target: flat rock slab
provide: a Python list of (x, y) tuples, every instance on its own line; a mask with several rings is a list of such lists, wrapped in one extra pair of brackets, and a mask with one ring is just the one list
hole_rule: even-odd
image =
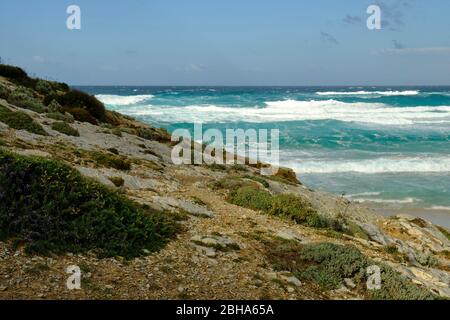
[(176, 209), (181, 209), (194, 216), (204, 217), (209, 218), (214, 218), (214, 213), (203, 206), (201, 206), (186, 200), (169, 197), (153, 196), (151, 200), (161, 207), (166, 210), (173, 211)]
[(224, 252), (235, 250), (239, 250), (240, 248), (239, 244), (235, 241), (225, 236), (219, 235), (196, 235), (191, 238), (191, 242), (196, 245), (208, 248), (212, 248), (219, 251), (226, 251)]

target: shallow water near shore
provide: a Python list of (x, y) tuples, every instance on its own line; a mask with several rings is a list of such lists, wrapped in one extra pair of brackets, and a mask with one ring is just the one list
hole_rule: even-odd
[(85, 91), (94, 94), (110, 109), (132, 116), (144, 122), (172, 130), (179, 128), (193, 129), (193, 123), (203, 123), (203, 131), (210, 128), (275, 129), (280, 129), (280, 164), (293, 168), (304, 183), (312, 188), (344, 195), (350, 199), (383, 209), (384, 214), (400, 212), (440, 220), (439, 224), (450, 226), (450, 181), (450, 87), (220, 87), (81, 87)]

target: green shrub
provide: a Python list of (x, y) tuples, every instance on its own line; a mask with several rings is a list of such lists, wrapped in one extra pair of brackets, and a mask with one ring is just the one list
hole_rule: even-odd
[(276, 181), (284, 183), (293, 185), (297, 185), (300, 184), (295, 173), (292, 169), (280, 167), (276, 173), (276, 174), (271, 176), (267, 176), (267, 178)]
[(437, 226), (437, 227), (442, 234), (450, 241), (450, 230), (449, 232), (446, 228), (439, 226)]
[(48, 118), (69, 123), (73, 123), (74, 121), (74, 119), (72, 115), (68, 113), (63, 114), (59, 112), (56, 112), (52, 113), (47, 113), (46, 115)]
[(60, 162), (36, 157), (24, 157), (0, 151), (0, 239), (14, 238), (16, 242), (24, 244), (28, 252), (44, 254), (69, 252), (78, 253), (93, 250), (101, 256), (122, 256), (129, 258), (140, 256), (159, 250), (178, 231), (178, 225), (164, 213), (143, 207), (93, 180), (86, 179), (76, 170)]
[(11, 93), (8, 98), (8, 102), (18, 107), (31, 110), (39, 113), (43, 113), (45, 109), (45, 106), (37, 99), (33, 97), (33, 93), (31, 91), (31, 93), (25, 88), (19, 88)]
[(35, 90), (39, 92), (39, 93), (46, 94), (50, 93), (53, 89), (52, 85), (47, 81), (39, 79), (36, 83), (35, 88)]
[(148, 140), (156, 141), (161, 142), (166, 142), (171, 140), (170, 136), (166, 130), (161, 128), (159, 129), (154, 128), (150, 127), (142, 127), (137, 129), (137, 135), (142, 138)]
[(53, 99), (48, 105), (47, 108), (49, 113), (55, 113), (60, 112), (62, 111), (62, 107), (57, 101)]
[(427, 300), (436, 299), (437, 297), (425, 289), (417, 286), (408, 279), (404, 277), (387, 265), (382, 264), (380, 265), (381, 271), (381, 290), (369, 290), (368, 295), (369, 299), (386, 300)]
[(48, 135), (46, 131), (42, 128), (42, 126), (33, 120), (28, 114), (18, 111), (16, 112), (12, 111), (5, 107), (0, 107), (0, 121), (6, 124), (10, 127), (17, 130), (25, 130), (29, 132), (44, 136)]
[(111, 133), (119, 137), (122, 137), (122, 132), (121, 128), (113, 128), (111, 131)]
[(93, 160), (94, 160), (98, 163), (96, 164), (109, 168), (114, 168), (118, 170), (122, 170), (127, 171), (131, 169), (131, 165), (129, 161), (122, 157), (112, 154), (103, 153), (98, 151), (96, 151), (91, 154)]
[(124, 180), (122, 177), (109, 177), (108, 179), (117, 187), (121, 187), (123, 186), (125, 181)]
[(388, 244), (390, 245), (386, 245), (383, 247), (383, 251), (384, 251), (389, 254), (395, 255), (399, 253), (398, 249), (395, 244)]
[(299, 197), (292, 194), (280, 194), (273, 197), (271, 202), (271, 206), (267, 213), (276, 216), (284, 217), (299, 223), (305, 223), (310, 215), (316, 214), (316, 211), (311, 207), (310, 203), (306, 201)]
[(9, 65), (0, 64), (0, 76), (15, 80), (22, 80), (28, 78), (28, 76), (26, 72), (22, 69), (21, 68)]
[(34, 88), (35, 85), (37, 81), (38, 80), (30, 78), (24, 70), (18, 67), (7, 65), (0, 65), (0, 76), (1, 76), (5, 77), (14, 82), (17, 84), (30, 88)]
[(281, 194), (273, 196), (268, 192), (238, 178), (231, 179), (225, 178), (213, 184), (213, 188), (224, 188), (231, 190), (228, 199), (229, 203), (256, 210), (260, 210), (268, 214), (292, 220), (300, 224), (315, 228), (326, 228), (341, 232), (348, 232), (338, 220), (319, 215), (309, 202), (293, 194)]
[(300, 263), (304, 263), (305, 269), (297, 271), (297, 276), (303, 279), (312, 281), (318, 283), (323, 289), (337, 289), (343, 282), (344, 278), (352, 278), (359, 273), (364, 272), (368, 265), (368, 261), (364, 255), (355, 247), (351, 246), (343, 246), (330, 243), (308, 244), (300, 251), (298, 258)]
[(0, 99), (4, 99), (7, 100), (10, 94), (10, 91), (6, 86), (0, 85)]
[(271, 199), (271, 195), (266, 191), (258, 189), (254, 187), (249, 186), (245, 186), (230, 192), (228, 199), (229, 202), (236, 205), (252, 209), (266, 211), (270, 210), (272, 202)]
[(119, 155), (120, 153), (118, 149), (116, 148), (109, 148), (106, 150), (116, 155)]
[(256, 184), (252, 182), (243, 180), (242, 178), (234, 176), (228, 176), (224, 178), (214, 182), (210, 185), (212, 189), (217, 190), (221, 189), (232, 190), (236, 190), (244, 186), (251, 186), (256, 187)]
[(50, 82), (52, 86), (53, 90), (58, 91), (66, 92), (70, 90), (70, 88), (68, 84), (61, 82)]
[(245, 175), (241, 178), (249, 179), (257, 182), (261, 184), (266, 188), (269, 188), (270, 186), (268, 182), (263, 178), (259, 176), (249, 175)]
[(63, 108), (63, 111), (68, 113), (72, 115), (73, 116), (75, 120), (82, 122), (87, 122), (96, 125), (98, 124), (98, 121), (86, 110), (82, 108)]
[[(309, 281), (318, 285), (323, 290), (329, 290), (338, 289), (344, 282), (344, 278), (350, 278), (355, 282), (357, 291), (367, 298), (372, 299), (404, 300), (431, 299), (435, 297), (429, 292), (417, 286), (385, 264), (375, 262), (365, 256), (355, 247), (351, 245), (339, 245), (331, 243), (315, 243), (307, 244), (303, 246), (293, 242), (278, 241), (266, 244), (267, 257), (277, 271), (291, 271), (295, 276), (304, 281)], [(375, 290), (368, 290), (366, 284), (368, 275), (367, 268), (372, 265), (376, 265), (380, 267), (381, 275), (381, 289)]]
[(70, 90), (63, 95), (55, 97), (58, 102), (71, 113), (77, 118), (70, 110), (75, 109), (80, 109), (85, 111), (93, 118), (97, 121), (102, 122), (106, 122), (106, 111), (104, 105), (97, 99), (93, 96), (78, 90)]
[(52, 129), (59, 132), (69, 136), (74, 136), (79, 137), (80, 135), (78, 130), (72, 127), (68, 124), (65, 122), (54, 122), (51, 127)]

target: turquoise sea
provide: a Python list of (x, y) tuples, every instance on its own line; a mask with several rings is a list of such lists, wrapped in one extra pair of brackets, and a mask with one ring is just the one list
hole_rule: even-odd
[(339, 194), (343, 194), (350, 199), (366, 203), (390, 212), (405, 210), (409, 212), (427, 213), (430, 217), (437, 216), (440, 223), (450, 226), (450, 87), (80, 87), (85, 91), (96, 95), (108, 108), (134, 117), (142, 121), (172, 130), (182, 127), (192, 129), (192, 123), (203, 123), (204, 129), (213, 128), (225, 129), (230, 128), (276, 128), (280, 130), (280, 164), (294, 168), (302, 182), (310, 187)]

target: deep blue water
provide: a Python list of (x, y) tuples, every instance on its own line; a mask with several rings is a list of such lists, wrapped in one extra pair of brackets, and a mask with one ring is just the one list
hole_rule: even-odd
[(141, 121), (173, 130), (177, 128), (191, 128), (193, 122), (203, 122), (204, 129), (217, 128), (223, 130), (227, 128), (276, 128), (280, 130), (280, 143), (281, 163), (294, 168), (303, 182), (312, 187), (340, 194), (344, 193), (352, 199), (397, 208), (403, 207), (425, 208), (429, 210), (448, 210), (450, 218), (450, 87), (238, 87), (82, 87), (81, 89), (97, 96), (109, 109), (133, 116)]

